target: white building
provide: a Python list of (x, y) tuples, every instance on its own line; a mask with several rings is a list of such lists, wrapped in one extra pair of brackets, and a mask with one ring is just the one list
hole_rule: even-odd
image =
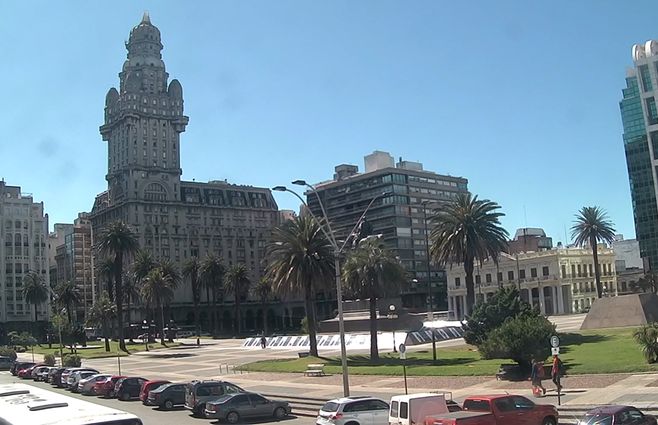
[[(48, 244), (48, 216), (44, 212), (43, 203), (35, 203), (31, 195), (22, 193), (19, 186), (7, 186), (4, 181), (0, 181), (0, 322), (34, 321), (33, 306), (27, 304), (22, 294), (22, 280), (24, 275), (31, 271), (39, 273), (47, 285), (49, 281)], [(44, 302), (38, 309), (38, 320), (46, 320), (49, 314), (49, 302)]]
[[(542, 314), (549, 315), (567, 314), (581, 312), (589, 308), (597, 297), (594, 275), (592, 250), (583, 248), (559, 248), (545, 251), (520, 253), (512, 255), (502, 253), (497, 264), (492, 261), (486, 261), (483, 265), (475, 264), (474, 278), (476, 301), (490, 298), (499, 287), (513, 285), (520, 289), (522, 299), (539, 308)], [(454, 318), (463, 319), (466, 305), (465, 271), (462, 265), (456, 265), (446, 270), (448, 285), (448, 299), (449, 309)], [(601, 281), (605, 294), (615, 296), (618, 292), (615, 271), (615, 256), (611, 249), (599, 247), (598, 251), (601, 274)]]

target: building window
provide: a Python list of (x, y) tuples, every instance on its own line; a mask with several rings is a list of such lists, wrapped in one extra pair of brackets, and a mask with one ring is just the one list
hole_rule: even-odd
[(545, 276), (549, 276), (549, 267), (547, 266), (543, 266), (542, 269), (542, 275)]
[(525, 279), (526, 277), (526, 270), (524, 269), (520, 269), (519, 272), (519, 278), (521, 279)]
[(531, 268), (531, 278), (536, 278), (537, 276), (537, 269), (535, 268)]
[(497, 275), (497, 282), (499, 283), (503, 281), (503, 274), (502, 272), (498, 272)]
[(475, 276), (475, 282), (476, 284), (480, 284), (481, 282), (481, 277), (479, 274)]
[(513, 281), (514, 279), (514, 272), (512, 271), (508, 271), (508, 281)]
[(566, 278), (567, 276), (566, 265), (561, 265), (561, 274), (562, 278)]
[(455, 279), (455, 285), (456, 287), (460, 287), (460, 279), (461, 278), (457, 277)]
[(653, 90), (653, 88), (650, 73), (648, 66), (649, 65), (643, 65), (639, 67), (640, 78), (644, 93), (645, 92)]
[(492, 278), (491, 274), (487, 273), (485, 276), (485, 281), (486, 283), (490, 283), (492, 282)]

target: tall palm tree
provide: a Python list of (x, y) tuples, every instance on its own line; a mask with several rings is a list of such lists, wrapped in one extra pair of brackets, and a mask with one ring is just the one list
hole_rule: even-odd
[(267, 274), (277, 292), (303, 293), (304, 297), (309, 337), (310, 355), (317, 357), (316, 321), (314, 303), (315, 290), (331, 285), (334, 272), (333, 248), (321, 228), (319, 223), (310, 215), (302, 215), (273, 229), (271, 242), (268, 246), (268, 254), (269, 262), (267, 270)]
[(270, 281), (267, 277), (262, 277), (256, 285), (255, 289), (255, 293), (260, 302), (262, 307), (263, 317), (263, 334), (266, 335), (268, 334), (267, 323), (267, 315), (266, 308), (267, 302), (270, 298), (272, 293), (272, 285)]
[(436, 209), (435, 214), (431, 219), (432, 227), (430, 234), (432, 259), (441, 265), (463, 264), (466, 276), (466, 315), (471, 313), (475, 300), (473, 274), (475, 261), (482, 262), (488, 258), (492, 258), (496, 263), (500, 253), (507, 248), (508, 232), (500, 226), (500, 218), (505, 215), (497, 210), (501, 207), (496, 203), (489, 200), (481, 200), (469, 193), (460, 193), (450, 201), (443, 204)]
[(582, 207), (578, 213), (571, 229), (575, 244), (579, 246), (584, 246), (589, 245), (593, 253), (593, 258), (595, 278), (598, 299), (602, 297), (602, 287), (600, 279), (600, 274), (598, 256), (598, 241), (609, 244), (613, 243), (615, 230), (613, 224), (609, 219), (606, 212), (597, 205), (592, 207)]
[(49, 290), (42, 275), (34, 271), (29, 271), (23, 278), (23, 295), (27, 303), (34, 305), (34, 316), (35, 326), (38, 319), (38, 305), (48, 300), (49, 296)]
[(231, 267), (230, 267), (225, 275), (224, 284), (224, 290), (228, 293), (233, 293), (234, 297), (234, 322), (233, 327), (234, 333), (237, 337), (241, 332), (240, 302), (242, 297), (246, 295), (248, 292), (251, 281), (249, 277), (249, 272), (246, 266), (241, 263), (239, 263)]
[(116, 315), (116, 306), (109, 298), (106, 292), (103, 292), (90, 309), (86, 320), (87, 326), (96, 327), (100, 326), (103, 332), (105, 343), (105, 351), (110, 353), (109, 334), (109, 325), (114, 319)]
[(98, 246), (101, 254), (105, 256), (113, 258), (113, 269), (115, 281), (114, 285), (115, 295), (115, 301), (117, 309), (117, 322), (119, 342), (120, 349), (127, 352), (124, 339), (123, 320), (123, 285), (122, 280), (124, 269), (123, 271), (124, 258), (137, 252), (139, 245), (135, 234), (125, 222), (117, 221), (110, 223), (101, 235)]
[(66, 309), (68, 322), (71, 326), (73, 322), (72, 314), (74, 309), (81, 301), (81, 295), (75, 283), (71, 281), (65, 281), (56, 285), (54, 291), (56, 301), (59, 306)]
[(97, 267), (98, 273), (100, 279), (105, 281), (107, 294), (110, 301), (114, 303), (114, 275), (115, 277), (114, 268), (114, 260), (108, 257), (104, 257), (99, 263)]
[(164, 336), (164, 330), (165, 326), (164, 317), (164, 305), (168, 303), (173, 299), (174, 291), (174, 283), (170, 275), (163, 273), (163, 270), (158, 267), (149, 272), (149, 273), (144, 280), (141, 288), (142, 296), (147, 303), (159, 309), (161, 318), (161, 325), (160, 330), (161, 344), (165, 345)]
[(405, 270), (392, 252), (385, 247), (381, 241), (371, 238), (360, 243), (356, 249), (350, 252), (342, 269), (343, 279), (350, 294), (359, 298), (369, 298), (370, 328), (370, 352), (371, 362), (379, 361), (377, 338), (378, 329), (377, 322), (377, 298), (399, 291), (405, 279)]
[(197, 338), (199, 337), (200, 330), (199, 321), (199, 312), (198, 312), (200, 300), (200, 283), (199, 279), (200, 267), (200, 262), (196, 256), (193, 256), (186, 260), (183, 265), (182, 273), (184, 277), (189, 279), (190, 282), (193, 300), (194, 314), (194, 321)]
[[(201, 264), (200, 273), (201, 279), (206, 289), (208, 300), (208, 304), (209, 315), (211, 319), (211, 327), (214, 336), (218, 327), (216, 325), (217, 320), (216, 316), (217, 308), (216, 309), (217, 294), (222, 291), (222, 287), (225, 268), (221, 260), (218, 256), (210, 254), (205, 257)], [(212, 292), (212, 310), (210, 307), (210, 292)]]
[(146, 277), (152, 269), (156, 267), (156, 262), (150, 252), (141, 248), (135, 255), (134, 260), (131, 267), (137, 281), (141, 283), (142, 280), (146, 278)]
[[(124, 273), (123, 280), (123, 291), (126, 303), (127, 318), (129, 326), (132, 322), (131, 318), (132, 316), (131, 314), (132, 306), (138, 306), (140, 295), (141, 280), (138, 280), (135, 273)], [(132, 343), (132, 332), (130, 336), (130, 340)]]

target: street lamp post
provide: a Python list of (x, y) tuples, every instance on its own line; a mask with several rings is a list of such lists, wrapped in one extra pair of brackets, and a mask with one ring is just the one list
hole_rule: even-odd
[(145, 336), (144, 340), (145, 346), (145, 351), (149, 351), (148, 343), (149, 337), (149, 331), (148, 333), (149, 328), (148, 321), (145, 319), (144, 318), (142, 329), (147, 332), (145, 332)]
[[(389, 312), (388, 317), (389, 319), (393, 319), (397, 318), (397, 314), (395, 313), (396, 309), (395, 305), (391, 304), (389, 307)], [(393, 347), (393, 352), (397, 352), (395, 337), (395, 323), (394, 321), (392, 327)]]
[[(428, 302), (428, 321), (432, 323), (434, 319), (433, 314), (433, 300), (431, 286), (431, 277), (430, 258), (429, 237), (427, 221), (427, 206), (430, 202), (425, 201), (421, 203), (423, 204), (424, 224), (425, 242), (426, 254), (427, 278)], [(436, 346), (436, 339), (434, 331), (434, 328), (431, 329), (432, 339), (432, 343), (433, 361), (435, 364), (437, 359)]]
[[(342, 370), (343, 392), (345, 397), (350, 396), (345, 336), (344, 317), (343, 312), (341, 274), (340, 273), (340, 257), (349, 240), (365, 217), (366, 213), (376, 200), (384, 196), (388, 196), (387, 192), (381, 194), (374, 197), (370, 202), (341, 246), (339, 246), (335, 236), (325, 209), (320, 197), (316, 189), (303, 180), (294, 180), (292, 184), (304, 186), (316, 195), (324, 218), (324, 223), (315, 216), (304, 199), (296, 192), (284, 186), (276, 186), (271, 189), (275, 191), (289, 192), (298, 198), (307, 209), (316, 222), (320, 225), (321, 230), (330, 242), (334, 251), (334, 260), (336, 291), (339, 328), (339, 334), (341, 353), (341, 364)], [(327, 227), (325, 230), (325, 223)]]

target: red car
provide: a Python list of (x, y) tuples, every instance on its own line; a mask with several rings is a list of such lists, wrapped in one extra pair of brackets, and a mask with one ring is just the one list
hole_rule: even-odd
[(114, 375), (110, 377), (103, 380), (98, 381), (94, 386), (94, 394), (105, 397), (113, 397), (114, 388), (116, 383), (119, 379), (125, 378), (125, 376), (118, 375)]
[(598, 407), (587, 412), (584, 418), (577, 423), (584, 425), (597, 424), (620, 425), (630, 424), (637, 425), (656, 425), (657, 421), (654, 417), (645, 415), (637, 408), (630, 406), (611, 405)]
[(41, 366), (45, 366), (42, 364), (38, 364), (31, 366), (28, 368), (19, 370), (18, 374), (17, 376), (22, 379), (31, 379), (32, 377), (32, 371), (36, 368)]
[(139, 398), (145, 405), (148, 396), (149, 391), (153, 390), (165, 384), (170, 383), (170, 381), (164, 380), (149, 380), (144, 383), (141, 388)]

